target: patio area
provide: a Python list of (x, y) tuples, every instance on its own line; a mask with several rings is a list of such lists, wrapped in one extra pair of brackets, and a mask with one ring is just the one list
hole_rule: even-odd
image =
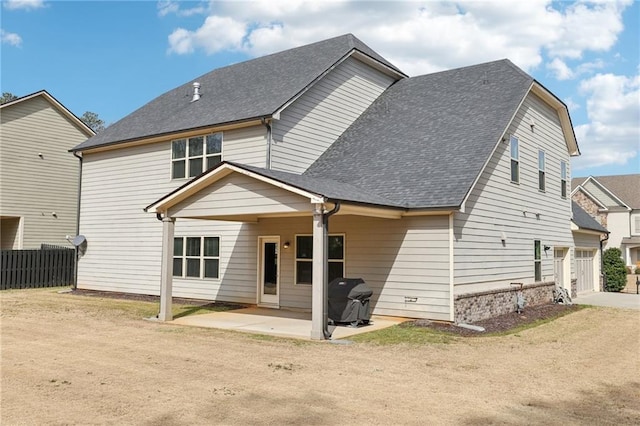
[[(311, 313), (253, 307), (241, 309), (180, 317), (168, 322), (171, 324), (230, 330), (309, 340), (311, 339)], [(340, 340), (354, 335), (382, 329), (407, 321), (407, 318), (372, 316), (369, 324), (360, 326), (356, 328), (343, 325), (337, 326), (330, 325), (331, 340)]]

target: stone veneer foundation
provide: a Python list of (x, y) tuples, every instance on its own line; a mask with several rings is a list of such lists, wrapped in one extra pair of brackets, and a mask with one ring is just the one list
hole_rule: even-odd
[[(463, 294), (454, 297), (455, 323), (470, 323), (516, 311), (516, 300), (517, 292), (521, 287), (513, 285), (509, 288), (499, 289), (477, 293)], [(555, 288), (555, 282), (545, 282), (527, 285), (523, 285), (521, 289), (525, 298), (525, 313), (527, 307), (553, 302), (553, 291)], [(572, 281), (572, 287), (575, 285)]]

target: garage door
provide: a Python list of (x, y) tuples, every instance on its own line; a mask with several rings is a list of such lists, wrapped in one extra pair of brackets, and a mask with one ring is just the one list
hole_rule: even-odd
[(577, 292), (594, 291), (594, 250), (584, 250), (576, 249), (576, 268), (577, 288)]

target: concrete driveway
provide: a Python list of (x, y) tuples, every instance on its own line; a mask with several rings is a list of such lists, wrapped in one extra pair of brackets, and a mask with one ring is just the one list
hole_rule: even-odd
[(581, 294), (577, 297), (572, 299), (575, 304), (581, 304), (590, 305), (610, 307), (640, 310), (640, 295), (636, 294), (624, 293), (602, 292), (593, 292), (591, 293)]

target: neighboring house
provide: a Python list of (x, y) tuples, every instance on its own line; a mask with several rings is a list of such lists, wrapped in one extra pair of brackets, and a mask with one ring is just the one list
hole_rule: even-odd
[[(569, 290), (576, 279), (573, 257), (572, 207), (568, 189), (571, 156), (580, 155), (566, 105), (533, 78), (506, 60), (410, 78), (350, 34), (212, 71), (166, 93), (74, 148), (83, 158), (81, 230), (90, 245), (79, 266), (79, 288), (161, 295), (160, 319), (170, 319), (170, 296), (256, 304), (265, 307), (312, 310), (312, 338), (325, 338), (326, 281), (340, 276), (362, 277), (373, 290), (372, 305), (374, 314), (456, 321), (472, 321), (515, 310), (514, 292), (522, 286), (529, 305), (550, 301), (556, 281)], [(589, 244), (599, 244), (597, 232)]]
[(29, 249), (40, 248), (41, 243), (68, 245), (65, 235), (75, 235), (77, 231), (79, 168), (79, 160), (68, 153), (70, 149), (95, 134), (90, 128), (46, 91), (43, 90), (0, 105), (0, 242), (1, 249)]
[(628, 175), (602, 176), (593, 176), (572, 179), (572, 199), (610, 231), (610, 236), (605, 246), (619, 248), (627, 266), (632, 267), (640, 266), (640, 174), (630, 174)]
[[(609, 231), (591, 216), (573, 200), (572, 202), (572, 225), (571, 227), (575, 246), (574, 250), (575, 286), (572, 284), (572, 296), (576, 296), (579, 293), (594, 291), (603, 291), (603, 283), (601, 269), (602, 247), (603, 237), (609, 234)], [(563, 267), (558, 265), (555, 270), (559, 270)], [(558, 261), (558, 253), (555, 253), (556, 261)]]

